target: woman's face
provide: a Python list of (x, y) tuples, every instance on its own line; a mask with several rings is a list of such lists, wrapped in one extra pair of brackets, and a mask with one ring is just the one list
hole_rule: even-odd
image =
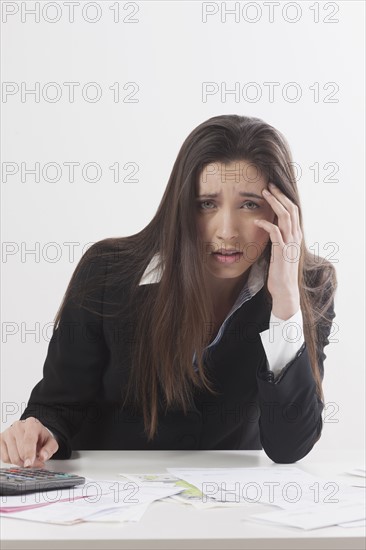
[[(268, 232), (254, 224), (254, 219), (264, 219), (274, 223), (278, 222), (274, 212), (262, 194), (262, 190), (268, 187), (263, 173), (252, 164), (245, 161), (235, 161), (227, 164), (217, 162), (207, 165), (200, 174), (196, 196), (196, 208), (198, 229), (203, 248), (203, 259), (209, 272), (217, 278), (238, 278), (248, 270), (259, 258), (268, 243), (269, 237)], [(220, 249), (227, 250), (234, 249), (239, 253), (232, 257), (224, 256), (217, 254)], [(214, 197), (207, 196), (218, 194)]]

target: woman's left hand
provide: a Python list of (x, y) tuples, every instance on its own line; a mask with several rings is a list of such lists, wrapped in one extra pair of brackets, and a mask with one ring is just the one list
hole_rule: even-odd
[(298, 281), (298, 271), (302, 238), (302, 234), (299, 222), (298, 207), (273, 184), (269, 183), (270, 193), (266, 194), (267, 189), (262, 191), (263, 195), (277, 216), (278, 220), (278, 226), (266, 220), (255, 220), (255, 224), (268, 232), (272, 243), (271, 257), (267, 285), (273, 301), (272, 308), (273, 314), (281, 319), (286, 320), (296, 313), (300, 307), (300, 295)]

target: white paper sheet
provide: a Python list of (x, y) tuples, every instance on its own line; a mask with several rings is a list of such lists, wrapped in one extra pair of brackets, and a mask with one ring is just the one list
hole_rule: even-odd
[(366, 472), (365, 468), (353, 468), (355, 469), (345, 472), (349, 475), (351, 475), (366, 478)]
[(288, 510), (269, 512), (258, 514), (254, 514), (245, 519), (246, 521), (251, 520), (262, 523), (266, 523), (272, 525), (289, 526), (308, 530), (326, 527), (339, 524), (339, 523), (363, 520), (365, 519), (365, 507), (364, 503), (340, 503), (334, 505), (326, 506), (321, 504), (317, 505), (313, 505), (292, 511)]
[[(158, 487), (154, 488), (148, 487), (139, 487), (131, 482), (127, 484), (118, 480), (93, 480), (96, 490), (87, 498), (82, 498), (72, 501), (60, 501), (44, 506), (31, 509), (8, 512), (1, 511), (0, 515), (20, 519), (50, 523), (72, 524), (87, 520), (90, 515), (92, 521), (100, 521), (104, 515), (106, 520), (111, 519), (110, 514), (115, 514), (113, 521), (119, 516), (123, 520), (131, 514), (137, 516), (131, 512), (133, 508), (142, 515), (146, 508), (141, 508), (142, 504), (149, 504), (155, 501), (181, 492), (183, 488)], [(102, 493), (109, 489), (108, 495)]]
[[(65, 500), (69, 500), (83, 498), (90, 498), (97, 495), (110, 493), (114, 490), (116, 490), (112, 484), (116, 482), (113, 480), (97, 480), (87, 477), (85, 483), (74, 487), (30, 493), (26, 493), (21, 495), (13, 495), (9, 496), (5, 495), (0, 497), (0, 511), (5, 511), (12, 508), (22, 509), (22, 508), (43, 506), (48, 505)], [(119, 487), (123, 487), (125, 483), (131, 481), (126, 479), (118, 479)]]
[(338, 523), (339, 526), (347, 528), (358, 527), (366, 527), (366, 519), (362, 520), (358, 520), (349, 522), (342, 523)]
[(150, 502), (141, 504), (138, 505), (136, 504), (130, 507), (118, 508), (107, 509), (96, 513), (91, 515), (86, 518), (85, 522), (102, 522), (106, 523), (111, 522), (136, 522), (140, 521), (143, 515), (146, 511), (150, 505)]

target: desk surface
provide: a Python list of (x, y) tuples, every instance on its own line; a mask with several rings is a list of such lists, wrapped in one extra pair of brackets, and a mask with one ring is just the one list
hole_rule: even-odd
[[(211, 549), (305, 549), (365, 549), (365, 529), (358, 528), (329, 527), (310, 531), (257, 524), (245, 521), (246, 515), (268, 511), (274, 509), (257, 503), (248, 508), (218, 508), (199, 510), (190, 505), (159, 501), (152, 503), (139, 522), (134, 524), (112, 523), (88, 523), (66, 526), (27, 521), (1, 517), (1, 549), (94, 549)], [(118, 479), (118, 473), (165, 472), (167, 467), (262, 467), (274, 464), (262, 451), (83, 451), (74, 453), (69, 460), (49, 460), (46, 464), (47, 469), (71, 472), (91, 478), (102, 479)], [(309, 455), (294, 465), (310, 473), (322, 476), (328, 480), (350, 483), (356, 479), (344, 473), (364, 463), (364, 456), (360, 451), (336, 452), (323, 452), (314, 448)], [(1, 462), (2, 467), (10, 465)]]

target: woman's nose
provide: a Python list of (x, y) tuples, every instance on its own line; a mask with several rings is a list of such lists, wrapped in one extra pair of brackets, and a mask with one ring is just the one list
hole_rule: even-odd
[(238, 236), (239, 234), (238, 226), (238, 222), (235, 217), (229, 212), (223, 212), (219, 214), (217, 220), (216, 233), (218, 237), (224, 240), (227, 239), (231, 239)]

